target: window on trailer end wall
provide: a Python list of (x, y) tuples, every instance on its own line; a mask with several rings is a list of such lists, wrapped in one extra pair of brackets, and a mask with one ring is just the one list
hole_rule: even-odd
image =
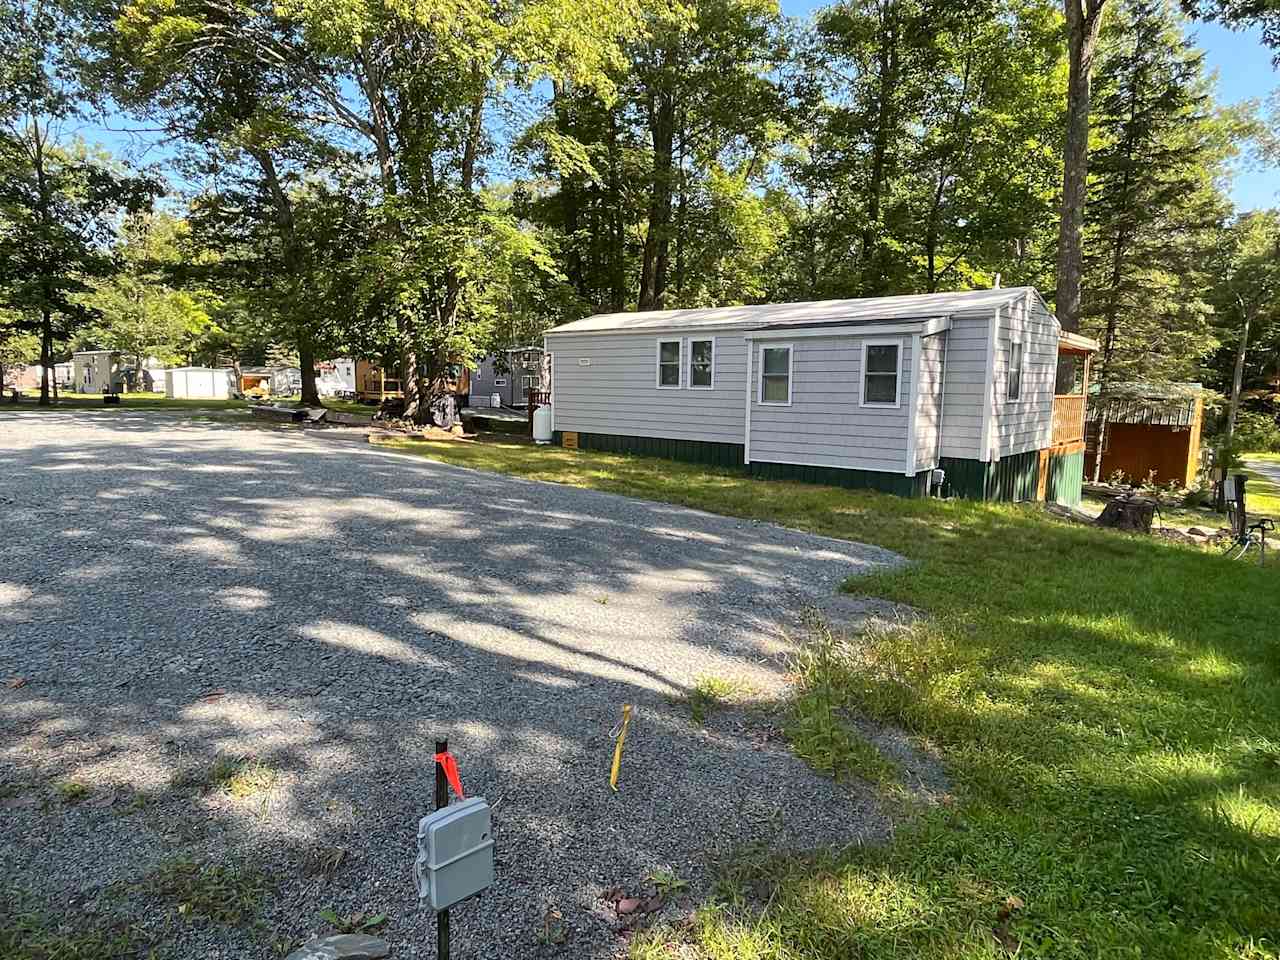
[(874, 405), (897, 405), (899, 401), (899, 369), (900, 343), (869, 343), (864, 346), (864, 380), (863, 403)]
[(657, 386), (661, 388), (678, 388), (680, 384), (681, 352), (681, 340), (664, 340), (658, 342), (658, 369)]
[(780, 404), (785, 405), (791, 402), (791, 346), (770, 347), (766, 346), (761, 349), (761, 373), (760, 404)]
[(1007, 394), (1007, 400), (1020, 400), (1023, 368), (1024, 346), (1021, 341), (1014, 341), (1011, 347)]

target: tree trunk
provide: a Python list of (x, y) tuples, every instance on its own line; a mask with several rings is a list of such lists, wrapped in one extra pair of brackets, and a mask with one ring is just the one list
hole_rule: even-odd
[(625, 309), (627, 288), (624, 245), (625, 241), (625, 225), (622, 204), (622, 192), (617, 135), (617, 118), (614, 109), (609, 109), (608, 144), (610, 167), (610, 222), (612, 230), (610, 272), (610, 306), (616, 312)]
[(39, 404), (45, 406), (50, 405), (50, 374), (53, 350), (52, 343), (52, 326), (50, 312), (46, 304), (41, 310), (41, 390)]
[(301, 378), (301, 403), (306, 406), (320, 406), (321, 402), (318, 393), (315, 369), (315, 359), (314, 350), (309, 338), (304, 337), (299, 340), (298, 349)]
[(1229, 450), (1231, 445), (1240, 403), (1252, 316), (1242, 300), (1240, 306), (1244, 321), (1234, 367), (1231, 396), (1225, 433), (1225, 444)]
[(1063, 331), (1079, 330), (1083, 271), (1082, 233), (1087, 181), (1092, 72), (1105, 0), (1065, 0), (1069, 61), (1067, 118), (1064, 151), (1064, 167), (1056, 273), (1055, 309)]
[(881, 203), (888, 172), (889, 143), (895, 121), (894, 112), (898, 65), (898, 25), (896, 4), (889, 4), (883, 8), (880, 31), (877, 40), (876, 115), (866, 196), (866, 218), (862, 233), (861, 296), (872, 296), (884, 292), (884, 278), (880, 274), (879, 238), (881, 230)]
[(649, 213), (643, 254), (638, 310), (654, 310), (662, 308), (666, 285), (669, 254), (673, 183), (674, 114), (675, 110), (674, 98), (667, 91), (650, 95), (649, 120), (654, 152)]

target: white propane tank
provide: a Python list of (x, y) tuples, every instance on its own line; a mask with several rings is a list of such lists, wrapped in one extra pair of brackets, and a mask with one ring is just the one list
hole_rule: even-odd
[(552, 440), (552, 409), (550, 405), (542, 405), (535, 410), (533, 416), (533, 438), (536, 444), (549, 444)]

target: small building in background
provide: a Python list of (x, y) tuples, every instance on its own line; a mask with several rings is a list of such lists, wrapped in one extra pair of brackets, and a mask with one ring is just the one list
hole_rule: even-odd
[(106, 350), (78, 351), (72, 357), (73, 371), (71, 387), (75, 392), (83, 394), (100, 394), (122, 391), (124, 386), (123, 371), (120, 364), (120, 356), (118, 352)]
[(1086, 437), (1086, 475), (1096, 481), (1106, 481), (1114, 475), (1123, 474), (1127, 482), (1141, 483), (1151, 478), (1161, 484), (1177, 483), (1184, 488), (1194, 486), (1200, 467), (1205, 388), (1199, 383), (1121, 383), (1113, 385), (1090, 399)]
[(230, 399), (236, 395), (236, 378), (234, 370), (226, 368), (183, 367), (165, 370), (165, 396), (170, 399)]
[[(540, 346), (524, 346), (500, 351), (485, 357), (480, 361), (471, 377), (469, 406), (476, 408), (489, 408), (495, 406), (522, 407), (527, 406), (529, 393), (545, 392), (549, 383), (549, 371), (546, 366), (544, 349)], [(493, 403), (496, 396), (499, 403)]]
[(273, 397), (288, 397), (301, 393), (301, 373), (298, 367), (263, 367), (242, 367), (240, 373), (239, 391), (247, 397), (262, 399)]
[(356, 399), (356, 361), (348, 358), (333, 359), (316, 363), (317, 391), (321, 397), (334, 397), (344, 399)]

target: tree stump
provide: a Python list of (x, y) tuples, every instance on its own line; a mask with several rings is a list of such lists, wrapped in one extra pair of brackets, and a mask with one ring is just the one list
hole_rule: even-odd
[(1150, 533), (1156, 504), (1150, 499), (1113, 499), (1107, 503), (1097, 521), (1100, 526), (1147, 534)]

